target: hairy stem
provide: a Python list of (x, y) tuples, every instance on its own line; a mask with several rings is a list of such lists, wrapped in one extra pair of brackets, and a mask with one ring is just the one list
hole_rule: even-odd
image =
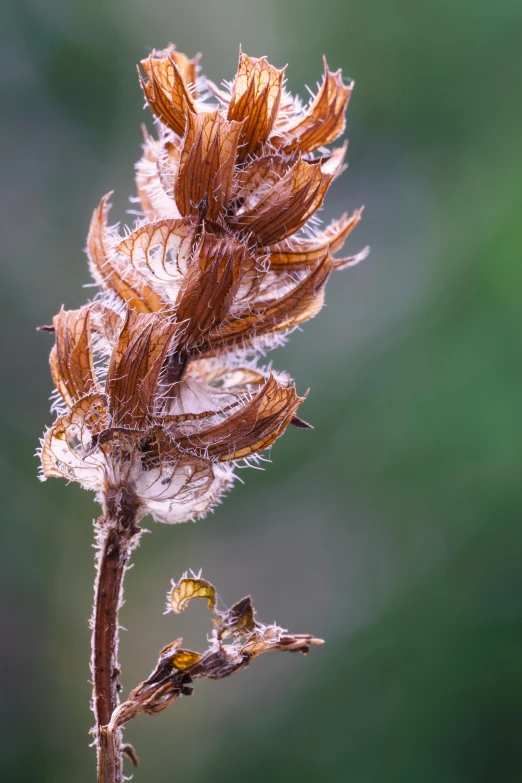
[(119, 686), (118, 645), (119, 637), (118, 614), (122, 602), (123, 580), (131, 552), (138, 542), (140, 530), (137, 524), (138, 503), (133, 492), (126, 487), (119, 487), (106, 492), (104, 514), (96, 521), (98, 550), (93, 621), (91, 669), (93, 680), (92, 706), (95, 717), (94, 735), (97, 751), (98, 783), (123, 783), (122, 741), (121, 730), (109, 733), (104, 729), (110, 721), (112, 713), (119, 703)]

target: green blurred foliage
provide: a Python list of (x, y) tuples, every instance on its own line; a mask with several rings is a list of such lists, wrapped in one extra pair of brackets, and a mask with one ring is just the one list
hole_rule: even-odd
[(350, 248), (373, 245), (368, 262), (335, 278), (327, 292), (328, 308), (273, 355), (275, 367), (291, 371), (301, 392), (311, 386), (304, 416), (316, 425), (312, 432), (293, 431), (277, 444), (265, 472), (243, 472), (244, 481), (207, 521), (175, 528), (151, 524), (128, 577), (121, 656), (126, 691), (148, 674), (160, 646), (182, 634), (189, 646), (202, 647), (209, 623), (199, 606), (182, 618), (162, 617), (164, 590), (186, 567), (201, 568), (228, 603), (251, 592), (262, 619), (326, 637), (328, 644), (308, 657), (267, 656), (230, 681), (198, 684), (196, 694), (155, 718), (140, 718), (126, 731), (142, 759), (135, 781), (355, 781), (359, 783), (514, 783), (521, 779), (522, 677), (522, 542), (520, 477), (522, 372), (519, 348), (521, 319), (522, 159), (519, 151), (522, 114), (522, 4), (514, 0), (449, 2), (306, 0), (147, 1), (7, 0), (1, 42), (4, 165), (3, 268), (0, 315), (5, 349), (0, 426), (2, 502), (1, 776), (11, 783), (93, 781), (94, 753), (89, 748), (88, 620), (92, 597), (91, 522), (98, 512), (88, 494), (58, 481), (38, 485), (33, 451), (49, 415), (48, 338), (33, 329), (49, 320), (62, 303), (74, 308), (90, 294), (83, 249), (90, 214), (102, 194), (115, 188), (115, 218), (125, 220), (126, 198), (133, 191), (132, 165), (139, 155), (140, 121), (149, 123), (135, 77), (135, 62), (171, 39), (186, 52), (204, 51), (203, 68), (215, 81), (233, 76), (239, 42), (248, 53), (288, 66), (289, 86), (302, 92), (321, 77), (321, 54), (357, 81), (348, 119), (350, 169), (331, 191), (325, 218), (366, 203), (366, 213)]

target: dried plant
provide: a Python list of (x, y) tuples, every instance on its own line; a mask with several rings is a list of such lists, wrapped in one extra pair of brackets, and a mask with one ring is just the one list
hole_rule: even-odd
[(47, 329), (56, 335), (49, 362), (56, 390), (56, 420), (44, 435), (41, 449), (42, 477), (66, 477), (95, 492), (103, 511), (95, 526), (98, 546), (91, 662), (99, 783), (122, 783), (124, 754), (137, 764), (136, 752), (122, 741), (121, 727), (139, 713), (158, 713), (179, 696), (192, 694), (190, 683), (201, 677), (222, 678), (242, 668), (263, 651), (283, 650), (306, 652), (320, 639), (289, 635), (278, 627), (257, 623), (250, 597), (227, 610), (218, 610), (215, 589), (199, 576), (184, 576), (169, 594), (169, 607), (178, 612), (194, 597), (204, 597), (215, 617), (209, 649), (202, 654), (180, 649), (181, 639), (162, 649), (155, 671), (119, 705), (118, 620), (124, 574), (133, 548), (139, 543), (141, 518), (150, 513), (159, 522), (176, 523), (201, 518), (232, 485), (237, 461), (254, 462), (291, 425), (310, 427), (296, 414), (302, 402), (288, 376), (258, 364), (258, 358), (283, 341), (293, 328), (316, 315), (323, 303), (324, 289), (331, 271), (356, 264), (368, 251), (346, 258), (334, 257), (362, 215), (360, 209), (322, 229), (316, 216), (332, 180), (344, 170), (345, 147), (326, 149), (344, 132), (345, 112), (353, 88), (324, 64), (323, 82), (307, 107), (289, 94), (284, 87), (284, 71), (241, 53), (235, 81), (220, 88), (199, 74), (198, 58), (190, 60), (171, 46), (142, 60), (139, 79), (147, 102), (156, 119), (157, 139), (145, 134), (142, 159), (137, 164), (136, 182), (140, 212), (134, 228), (120, 235), (117, 227), (108, 227), (109, 196), (104, 197), (93, 215), (86, 245), (91, 273), (101, 292), (78, 311), (61, 310)]

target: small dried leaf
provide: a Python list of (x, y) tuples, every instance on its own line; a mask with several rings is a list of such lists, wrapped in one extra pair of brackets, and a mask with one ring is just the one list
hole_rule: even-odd
[(126, 262), (147, 280), (154, 280), (163, 298), (164, 308), (175, 304), (181, 282), (187, 271), (188, 262), (192, 254), (198, 231), (198, 222), (190, 218), (163, 220), (142, 226), (129, 234), (116, 248), (116, 252), (124, 257)]
[[(175, 184), (180, 162), (181, 152), (181, 147), (171, 141), (165, 139), (163, 142), (158, 144), (156, 155), (156, 169), (163, 192), (167, 195), (172, 206), (178, 212), (175, 202)], [(177, 216), (181, 217), (181, 213)]]
[(370, 252), (370, 248), (371, 247), (367, 246), (353, 256), (349, 256), (344, 258), (336, 259), (332, 259), (332, 263), (333, 269), (337, 271), (341, 271), (347, 268), (352, 267), (356, 265), (362, 261), (367, 258)]
[(201, 382), (211, 386), (215, 386), (224, 391), (244, 391), (246, 387), (257, 387), (265, 383), (266, 379), (265, 375), (249, 367), (236, 367), (232, 368), (216, 365), (216, 363), (203, 358), (191, 361), (186, 372), (186, 376), (196, 378)]
[(225, 612), (216, 612), (216, 619), (214, 623), (218, 639), (224, 639), (231, 635), (236, 635), (240, 636), (254, 631), (256, 627), (256, 623), (254, 618), (255, 612), (251, 597), (247, 596), (235, 604)]
[(239, 215), (253, 211), (260, 202), (288, 172), (296, 162), (295, 156), (275, 155), (264, 155), (253, 159), (235, 172), (231, 199), (235, 207), (231, 213)]
[(232, 89), (228, 112), (228, 120), (244, 121), (241, 131), (241, 137), (238, 158), (238, 162), (242, 162), (249, 155), (255, 152), (260, 145), (267, 140), (277, 117), (283, 85), (284, 69), (279, 70), (270, 65), (264, 57), (259, 59), (252, 58), (241, 52), (237, 74)]
[(199, 598), (207, 599), (209, 610), (213, 610), (215, 605), (216, 599), (215, 589), (210, 583), (203, 579), (198, 577), (189, 577), (184, 575), (177, 584), (174, 585), (170, 593), (170, 606), (175, 613), (181, 613), (186, 609), (191, 600)]

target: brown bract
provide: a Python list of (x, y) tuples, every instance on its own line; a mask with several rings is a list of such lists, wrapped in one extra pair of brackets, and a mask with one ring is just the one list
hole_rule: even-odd
[(237, 162), (241, 162), (251, 154), (256, 152), (259, 148), (269, 137), (277, 118), (283, 89), (283, 81), (284, 69), (279, 70), (270, 65), (265, 58), (255, 59), (241, 52), (237, 74), (232, 87), (228, 109), (228, 119), (242, 121), (241, 143)]

